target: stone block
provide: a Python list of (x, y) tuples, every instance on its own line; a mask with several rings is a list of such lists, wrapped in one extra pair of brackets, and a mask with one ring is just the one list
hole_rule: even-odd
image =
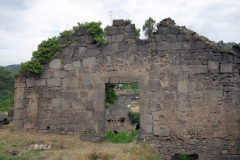
[(155, 90), (155, 92), (160, 90), (161, 87), (160, 80), (149, 80), (148, 84), (149, 82), (149, 90), (154, 92)]
[(134, 32), (129, 32), (128, 35), (128, 37), (132, 39), (136, 39), (136, 33)]
[(129, 51), (133, 52), (137, 52), (137, 45), (131, 45)]
[(78, 75), (80, 75), (80, 76), (87, 73), (86, 69), (84, 68), (78, 68)]
[(122, 52), (128, 52), (129, 50), (129, 45), (127, 44), (123, 43), (119, 45), (119, 51)]
[(181, 66), (171, 66), (170, 71), (172, 73), (177, 75), (181, 73)]
[(124, 28), (126, 27), (122, 26), (118, 26), (117, 29), (117, 33), (120, 34), (124, 33)]
[(81, 67), (81, 62), (79, 61), (74, 61), (73, 64), (73, 68), (77, 68)]
[(164, 35), (158, 34), (156, 35), (155, 36), (155, 41), (157, 42), (161, 41), (165, 41), (166, 39)]
[(178, 85), (178, 91), (181, 92), (188, 93), (189, 92), (193, 92), (195, 88), (195, 83), (193, 82), (179, 82)]
[(79, 36), (78, 38), (78, 42), (83, 43), (85, 42), (85, 36)]
[(94, 75), (92, 74), (88, 74), (90, 75), (86, 75), (81, 78), (81, 83), (84, 84), (90, 84), (94, 82)]
[(195, 44), (195, 49), (205, 49), (206, 47), (206, 43), (202, 41), (196, 41)]
[(122, 19), (116, 19), (118, 20), (113, 20), (113, 26), (120, 26), (124, 25), (124, 20)]
[(47, 85), (50, 87), (57, 86), (61, 86), (61, 79), (57, 78), (51, 78), (47, 79)]
[(85, 56), (87, 52), (87, 48), (85, 47), (79, 47), (78, 51), (78, 55), (81, 57), (85, 57)]
[(14, 120), (13, 123), (13, 127), (14, 131), (19, 131), (23, 129), (24, 125), (24, 121), (22, 120)]
[(152, 125), (147, 125), (143, 124), (142, 126), (141, 124), (141, 131), (142, 129), (144, 133), (151, 134), (153, 131), (152, 127), (153, 129)]
[(153, 129), (153, 134), (159, 136), (165, 137), (166, 136), (170, 136), (170, 130), (168, 126), (164, 125), (156, 125), (158, 126), (154, 126)]
[(64, 70), (69, 71), (73, 70), (73, 65), (71, 64), (65, 64), (64, 66)]
[(35, 78), (33, 77), (29, 78), (26, 78), (26, 81), (27, 87), (34, 87), (36, 82), (35, 83)]
[(85, 35), (85, 43), (93, 43), (93, 35)]
[(207, 73), (208, 72), (208, 68), (207, 65), (193, 65), (193, 69), (194, 73)]
[(172, 42), (170, 43), (174, 42), (177, 42), (177, 36), (171, 34), (167, 34), (166, 37), (166, 41), (168, 42)]
[(219, 68), (219, 62), (212, 61), (208, 61), (208, 70), (211, 71), (218, 70)]
[(64, 108), (70, 108), (71, 106), (71, 100), (69, 99), (61, 99), (61, 103), (60, 101), (61, 105), (61, 107)]
[(164, 92), (160, 91), (159, 92), (155, 92), (151, 93), (151, 94), (150, 98), (152, 102), (157, 102), (165, 100), (164, 99)]
[(98, 47), (97, 49), (93, 49), (87, 50), (87, 54), (89, 57), (96, 56), (100, 54), (100, 49)]
[(51, 74), (50, 70), (44, 70), (42, 74), (41, 72), (40, 78), (51, 78)]
[(158, 43), (157, 44), (157, 50), (169, 50), (170, 48), (170, 43), (168, 42), (160, 42)]
[[(19, 109), (21, 109), (25, 107), (25, 99), (14, 99), (14, 108)], [(16, 93), (15, 92), (15, 94), (16, 94)], [(14, 94), (14, 96), (15, 96), (15, 95)]]
[(113, 52), (118, 52), (119, 44), (118, 43), (114, 43), (113, 42), (112, 47)]
[(159, 27), (158, 29), (158, 33), (161, 34), (165, 35), (169, 33), (169, 28), (167, 27)]
[(115, 35), (112, 35), (111, 38), (110, 42), (114, 42), (112, 43), (117, 42), (122, 42), (123, 40), (123, 34), (119, 34)]
[(85, 33), (84, 29), (85, 28), (81, 27), (77, 30), (76, 29), (75, 35), (80, 36), (84, 35)]
[(148, 45), (138, 45), (137, 47), (138, 51), (143, 52), (147, 52), (149, 48)]
[(62, 70), (57, 70), (53, 72), (53, 78), (62, 78), (66, 76), (66, 72)]
[(127, 33), (130, 32), (135, 32), (135, 24), (130, 24), (126, 26), (125, 25), (125, 30)]
[(14, 96), (14, 100), (17, 100), (25, 98), (24, 97), (24, 88), (16, 88), (15, 91)]
[(96, 65), (96, 58), (94, 57), (87, 57), (89, 58), (84, 58), (83, 61), (83, 66), (86, 67), (88, 66), (92, 66)]
[(108, 55), (111, 51), (111, 45), (109, 44), (105, 44), (101, 46), (101, 53), (104, 55)]
[(183, 49), (194, 49), (194, 42), (190, 41), (186, 41), (188, 42), (184, 42), (183, 45)]
[(50, 69), (61, 69), (61, 64), (62, 66), (61, 59), (52, 59), (54, 60), (50, 61), (49, 66)]
[(117, 27), (113, 26), (108, 26), (107, 29), (107, 35), (113, 35), (117, 34)]
[(220, 67), (220, 72), (223, 73), (232, 73), (233, 72), (233, 68), (231, 63), (227, 64), (223, 64), (223, 62)]
[(240, 92), (228, 92), (228, 99), (231, 100), (240, 100)]
[(234, 56), (234, 63), (240, 63), (240, 57)]
[(153, 42), (151, 43), (150, 44), (150, 49), (152, 50), (156, 50), (156, 44), (157, 43)]
[(178, 38), (177, 38), (179, 42), (187, 41), (188, 40), (186, 35), (178, 35)]
[(62, 81), (62, 83), (64, 87), (69, 86), (78, 86), (78, 79), (73, 79), (63, 78)]
[(40, 79), (36, 80), (36, 86), (45, 86), (46, 84), (46, 79)]

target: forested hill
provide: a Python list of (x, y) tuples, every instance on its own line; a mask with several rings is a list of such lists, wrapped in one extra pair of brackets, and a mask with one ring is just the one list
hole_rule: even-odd
[(231, 49), (233, 45), (238, 45), (240, 48), (240, 43), (236, 44), (238, 43), (232, 42), (224, 43), (223, 41), (219, 41), (218, 44), (223, 47), (229, 50), (230, 49)]
[(20, 68), (20, 65), (18, 64), (13, 64), (15, 65), (10, 65), (5, 67), (5, 68), (9, 69), (13, 72), (18, 72)]

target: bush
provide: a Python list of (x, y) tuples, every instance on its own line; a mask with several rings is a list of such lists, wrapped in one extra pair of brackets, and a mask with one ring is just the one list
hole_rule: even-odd
[(109, 138), (112, 142), (113, 143), (128, 143), (132, 142), (136, 140), (136, 135), (140, 133), (140, 130), (131, 130), (131, 132), (127, 132), (123, 131), (118, 133), (115, 133), (111, 131), (107, 131), (107, 132), (108, 140)]
[(128, 112), (128, 117), (129, 117), (132, 124), (138, 123), (137, 124), (137, 128), (140, 128), (140, 113), (138, 112)]

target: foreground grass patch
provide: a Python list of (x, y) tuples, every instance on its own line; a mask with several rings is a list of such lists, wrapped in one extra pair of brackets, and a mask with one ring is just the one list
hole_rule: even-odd
[(131, 132), (127, 132), (123, 131), (118, 133), (115, 133), (111, 131), (107, 131), (108, 140), (109, 139), (110, 139), (112, 143), (128, 143), (132, 142), (136, 140), (136, 135), (140, 133), (140, 130), (131, 130)]

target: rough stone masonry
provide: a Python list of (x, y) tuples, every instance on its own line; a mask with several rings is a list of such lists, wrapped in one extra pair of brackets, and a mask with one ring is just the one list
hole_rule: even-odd
[(91, 129), (96, 131), (96, 136), (106, 136), (105, 109), (105, 83), (139, 83), (140, 119), (140, 139), (144, 139), (155, 151), (160, 153), (162, 160), (169, 160), (174, 154), (197, 154), (200, 160), (240, 160), (240, 59), (239, 55), (226, 52), (218, 46), (214, 46), (186, 33), (183, 27), (168, 24), (163, 21), (159, 23), (157, 31), (147, 40), (136, 40), (134, 24), (125, 25), (124, 20), (113, 20), (113, 25), (107, 28), (108, 43), (101, 46), (94, 43), (92, 35), (86, 34), (83, 28), (79, 28), (72, 37), (66, 37), (63, 41), (73, 37), (78, 39), (64, 50), (63, 65), (61, 61), (61, 51), (54, 54), (58, 55), (49, 63), (44, 65), (44, 70), (42, 74), (23, 73), (16, 78), (14, 112), (14, 131), (29, 129), (43, 133), (50, 133), (76, 135), (83, 134), (86, 130)]

